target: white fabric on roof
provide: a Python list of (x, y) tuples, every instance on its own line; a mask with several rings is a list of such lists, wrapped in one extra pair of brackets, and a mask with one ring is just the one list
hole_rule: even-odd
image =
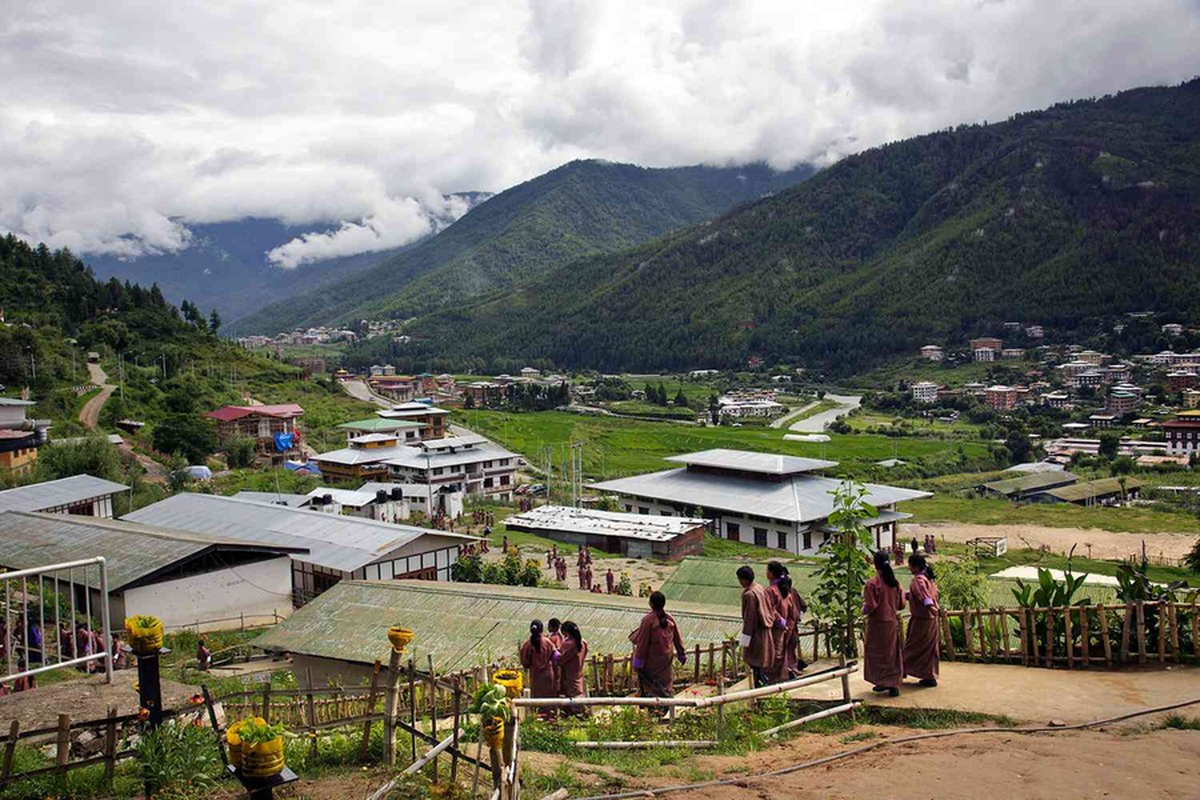
[(667, 542), (700, 526), (707, 525), (708, 521), (703, 519), (668, 516), (655, 516), (545, 505), (505, 519), (505, 526), (534, 530), (557, 531), (638, 539), (659, 542)]

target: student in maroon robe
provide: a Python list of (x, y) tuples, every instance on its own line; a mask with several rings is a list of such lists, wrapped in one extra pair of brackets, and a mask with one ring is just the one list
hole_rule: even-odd
[[(567, 621), (562, 624), (563, 641), (558, 653), (557, 662), (560, 673), (559, 695), (570, 698), (586, 696), (585, 676), (585, 666), (588, 655), (588, 645), (583, 639), (579, 628), (573, 621)], [(568, 713), (581, 713), (583, 707), (573, 706), (568, 708)]]
[(863, 675), (876, 692), (885, 692), (892, 696), (898, 696), (904, 672), (897, 611), (904, 607), (903, 591), (895, 575), (886, 551), (879, 551), (873, 556), (876, 575), (867, 582), (863, 589), (864, 600), (862, 612), (866, 619)]
[(549, 698), (558, 696), (558, 689), (555, 678), (554, 661), (555, 647), (543, 633), (544, 629), (541, 620), (535, 620), (530, 623), (530, 637), (521, 645), (519, 653), (521, 665), (528, 670), (530, 695), (534, 698)]
[(605, 578), (607, 593), (611, 595), (614, 591), (615, 585), (615, 575), (611, 567), (607, 570)]
[(913, 575), (908, 591), (908, 600), (910, 616), (903, 653), (904, 675), (918, 678), (920, 686), (937, 687), (940, 660), (939, 643), (939, 595), (932, 568), (921, 554), (912, 554), (908, 560), (908, 566)]
[(768, 592), (771, 596), (779, 619), (774, 634), (774, 661), (768, 675), (774, 683), (788, 680), (796, 676), (798, 663), (798, 626), (801, 612), (798, 603), (802, 602), (792, 587), (790, 576), (784, 575), (772, 584)]
[(686, 651), (676, 622), (672, 616), (665, 611), (666, 599), (662, 592), (656, 591), (649, 596), (650, 611), (643, 617), (639, 626), (629, 637), (634, 646), (632, 664), (639, 678), (639, 695), (644, 696), (669, 697), (674, 695), (673, 678), (673, 659), (677, 658), (681, 664), (686, 663)]
[(772, 631), (776, 623), (773, 605), (765, 588), (755, 582), (755, 573), (750, 566), (741, 566), (735, 574), (743, 590), (741, 603), (743, 624), (739, 641), (742, 648), (744, 661), (751, 667), (755, 688), (768, 684), (767, 672), (772, 666), (774, 653)]

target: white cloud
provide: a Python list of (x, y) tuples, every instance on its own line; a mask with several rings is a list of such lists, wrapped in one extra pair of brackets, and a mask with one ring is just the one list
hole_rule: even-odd
[(188, 246), (187, 225), (265, 215), (316, 229), (272, 253), (279, 265), (399, 245), (455, 215), (442, 206), (444, 193), (476, 189), (497, 191), (579, 156), (658, 165), (766, 160), (782, 168), (802, 160), (831, 161), (862, 148), (962, 122), (993, 120), (1062, 100), (1189, 78), (1196, 72), (1195, 42), (1200, 40), (1200, 9), (1193, 0), (1090, 0), (977, 2), (914, 0), (802, 3), (786, 0), (531, 0), (509, 4), (461, 0), (383, 5), (364, 0), (145, 4), (136, 0), (48, 0), (0, 15), (0, 188), (0, 230), (89, 253), (167, 252)]

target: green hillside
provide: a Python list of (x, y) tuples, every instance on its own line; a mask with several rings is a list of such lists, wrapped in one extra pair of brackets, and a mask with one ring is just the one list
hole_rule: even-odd
[(230, 329), (240, 333), (270, 333), (299, 326), (355, 321), (365, 318), (408, 318), (504, 288), (586, 255), (619, 251), (670, 231), (714, 216), (732, 206), (791, 186), (813, 172), (806, 166), (778, 174), (763, 165), (725, 168), (698, 167), (655, 169), (596, 161), (575, 161), (494, 196), (471, 211), (440, 234), (340, 283), (334, 291), (328, 288), (272, 305), (243, 319)]
[(634, 371), (743, 365), (749, 357), (825, 367), (834, 376), (849, 374), (932, 340), (953, 341), (996, 329), (1003, 320), (1026, 320), (1061, 329), (1094, 329), (1122, 312), (1149, 309), (1194, 318), (1200, 309), (1200, 79), (1177, 87), (1138, 89), (1098, 100), (1067, 103), (995, 124), (962, 126), (874, 149), (844, 160), (794, 188), (621, 254), (581, 260), (467, 308), (447, 310), (411, 325), (415, 340), (404, 352), (415, 362), (543, 358), (561, 366)]

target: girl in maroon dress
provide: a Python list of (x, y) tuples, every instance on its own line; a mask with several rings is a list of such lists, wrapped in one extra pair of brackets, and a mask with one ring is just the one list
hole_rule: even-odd
[(936, 687), (939, 673), (940, 658), (939, 645), (939, 594), (932, 569), (921, 554), (911, 554), (908, 559), (908, 566), (913, 575), (908, 592), (908, 600), (910, 616), (903, 653), (903, 659), (905, 674), (919, 679), (920, 686)]
[(543, 623), (539, 620), (533, 620), (530, 625), (530, 637), (520, 647), (520, 663), (528, 670), (530, 694), (532, 698), (552, 698), (558, 696), (554, 666), (555, 649), (549, 639), (543, 635)]
[(643, 618), (637, 630), (629, 636), (634, 646), (632, 662), (639, 678), (641, 696), (672, 697), (674, 693), (672, 660), (677, 657), (681, 665), (686, 663), (686, 652), (674, 617), (665, 612), (666, 597), (662, 592), (656, 591), (649, 596), (650, 611)]
[(887, 693), (891, 696), (898, 696), (904, 673), (897, 611), (904, 607), (904, 594), (894, 573), (887, 552), (879, 551), (873, 556), (876, 575), (865, 584), (863, 592), (864, 600), (862, 612), (866, 619), (863, 678), (873, 685), (873, 691)]
[[(588, 656), (588, 645), (583, 639), (579, 628), (573, 621), (567, 621), (562, 624), (563, 641), (558, 653), (557, 662), (560, 673), (560, 694), (567, 698), (582, 697), (587, 695), (584, 676), (586, 660)], [(580, 713), (583, 707), (573, 706), (567, 709), (568, 713)]]

